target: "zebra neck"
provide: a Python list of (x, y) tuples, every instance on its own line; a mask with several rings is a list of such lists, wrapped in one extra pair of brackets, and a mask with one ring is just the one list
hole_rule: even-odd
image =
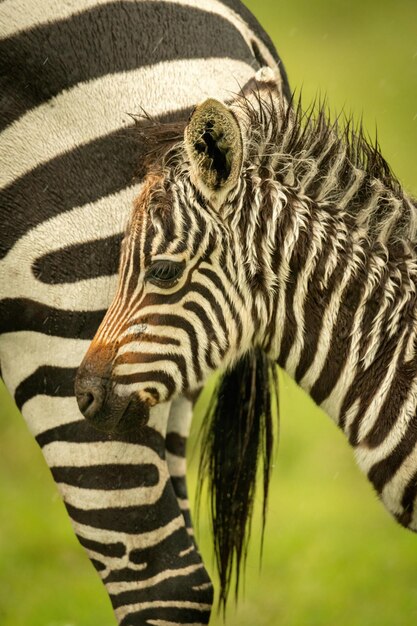
[(416, 298), (417, 262), (405, 240), (394, 245), (373, 242), (358, 231), (348, 229), (345, 222), (328, 221), (321, 210), (304, 218), (304, 225), (289, 235), (290, 229), (298, 219), (294, 214), (298, 208), (288, 203), (283, 210), (293, 212), (283, 221), (288, 227), (279, 237), (280, 258), (277, 273), (275, 304), (266, 346), (269, 353), (329, 415), (343, 430), (352, 446), (361, 469), (366, 473), (389, 511), (404, 525), (417, 530), (417, 513), (414, 509), (417, 498), (417, 328)]
[[(401, 403), (414, 400), (412, 386), (417, 370), (417, 360), (415, 347), (417, 266), (415, 243), (417, 239), (417, 206), (404, 192), (377, 149), (366, 142), (362, 133), (355, 135), (347, 131), (340, 136), (326, 125), (326, 119), (310, 120), (303, 128), (298, 110), (293, 118), (288, 117), (275, 132), (275, 144), (262, 163), (263, 171), (269, 171), (260, 193), (252, 193), (254, 211), (263, 216), (257, 223), (266, 222), (263, 246), (255, 241), (246, 245), (264, 252), (262, 266), (272, 269), (273, 277), (265, 288), (268, 319), (263, 344), (268, 354), (279, 363), (345, 431), (353, 445), (368, 437), (378, 413), (383, 414), (387, 429), (393, 418), (388, 404), (401, 384)], [(274, 246), (270, 244), (271, 232), (275, 233)]]
[(311, 241), (305, 236), (300, 236), (289, 259), (281, 262), (276, 313), (275, 352), (279, 363), (345, 431), (354, 446), (369, 436), (377, 407), (383, 412), (391, 413), (386, 403), (401, 381), (401, 391), (406, 396), (411, 389), (414, 376), (417, 372), (417, 355), (415, 349), (416, 327), (416, 270), (414, 260), (398, 251), (396, 256), (390, 256), (382, 245), (371, 248), (354, 236), (328, 238), (319, 243), (315, 233), (324, 226), (318, 221), (311, 224)]

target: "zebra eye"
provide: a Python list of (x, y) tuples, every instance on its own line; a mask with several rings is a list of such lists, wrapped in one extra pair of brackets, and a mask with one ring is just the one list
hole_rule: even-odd
[(166, 287), (171, 287), (180, 277), (184, 271), (185, 263), (183, 262), (176, 262), (168, 260), (159, 260), (152, 263), (148, 269), (145, 276), (146, 280), (157, 286)]

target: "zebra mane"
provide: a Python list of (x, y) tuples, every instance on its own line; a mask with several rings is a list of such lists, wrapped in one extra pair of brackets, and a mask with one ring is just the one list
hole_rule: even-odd
[(371, 240), (382, 239), (394, 241), (405, 239), (417, 241), (417, 218), (416, 203), (404, 193), (401, 184), (382, 155), (377, 136), (372, 140), (364, 128), (362, 121), (356, 123), (353, 118), (342, 114), (332, 121), (326, 101), (316, 101), (305, 111), (300, 97), (296, 102), (294, 95), (289, 105), (284, 101), (275, 101), (269, 93), (267, 98), (261, 88), (247, 96), (243, 95), (237, 105), (247, 118), (250, 131), (246, 161), (247, 166), (256, 167), (258, 179), (273, 179), (282, 184), (289, 196), (307, 198), (332, 212), (343, 211), (346, 222), (357, 223), (359, 214), (367, 230), (367, 235)]
[[(363, 125), (362, 120), (357, 121), (351, 116), (340, 114), (333, 122), (326, 100), (317, 99), (305, 110), (300, 96), (296, 101), (295, 93), (289, 105), (282, 101), (277, 104), (270, 99), (264, 99), (260, 90), (255, 96), (259, 107), (254, 107), (249, 98), (245, 97), (241, 100), (241, 106), (246, 109), (255, 135), (264, 133), (265, 127), (272, 126), (269, 145), (271, 155), (276, 154), (277, 147), (286, 156), (299, 160), (310, 159), (320, 165), (325, 171), (329, 169), (334, 159), (339, 156), (345, 166), (360, 169), (370, 177), (379, 179), (385, 186), (395, 193), (401, 194), (401, 186), (382, 155), (376, 134), (374, 141), (369, 135)], [(268, 148), (262, 156), (268, 156)], [(336, 181), (343, 184), (343, 178)]]

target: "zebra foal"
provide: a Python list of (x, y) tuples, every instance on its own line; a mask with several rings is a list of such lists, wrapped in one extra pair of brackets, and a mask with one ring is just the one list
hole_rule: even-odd
[[(126, 405), (132, 397), (145, 409), (199, 386), (214, 369), (231, 366), (254, 349), (262, 349), (270, 360), (278, 362), (341, 427), (353, 448), (360, 467), (366, 473), (389, 512), (405, 527), (417, 531), (417, 390), (416, 259), (417, 206), (396, 180), (377, 148), (366, 141), (362, 130), (343, 129), (329, 122), (325, 109), (305, 114), (300, 106), (287, 105), (279, 95), (279, 84), (273, 71), (265, 67), (246, 85), (242, 94), (226, 104), (211, 98), (196, 107), (187, 125), (148, 128), (149, 172), (143, 188), (136, 200), (122, 250), (117, 293), (85, 357), (77, 376), (79, 403), (88, 387), (90, 405), (83, 410), (86, 417), (114, 429), (122, 417), (120, 402)], [(106, 388), (106, 402), (92, 402)]]
[[(249, 11), (237, 0), (176, 0), (129, 0), (113, 2), (106, 0), (5, 0), (0, 3), (0, 357), (2, 377), (42, 451), (60, 491), (79, 540), (105, 584), (119, 624), (134, 626), (149, 624), (207, 624), (211, 610), (212, 586), (194, 541), (186, 494), (184, 449), (191, 417), (190, 395), (152, 409), (145, 427), (110, 435), (92, 429), (79, 412), (74, 395), (74, 374), (110, 303), (114, 291), (121, 239), (126, 226), (130, 203), (142, 187), (141, 145), (131, 131), (128, 115), (143, 108), (163, 122), (187, 118), (194, 101), (208, 96), (213, 89), (218, 98), (226, 97), (231, 84), (244, 84), (264, 62), (278, 69), (280, 61), (271, 42)], [(285, 74), (281, 67), (283, 91), (289, 92)], [(139, 422), (132, 402), (131, 417)]]

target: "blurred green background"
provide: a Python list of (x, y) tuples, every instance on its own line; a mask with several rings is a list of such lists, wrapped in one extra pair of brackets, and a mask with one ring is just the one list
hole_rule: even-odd
[[(262, 567), (259, 567), (259, 524), (255, 524), (244, 593), (237, 610), (231, 601), (226, 621), (229, 626), (407, 626), (417, 623), (417, 537), (394, 524), (355, 465), (352, 454), (338, 429), (285, 376), (281, 374), (281, 436), (273, 479)], [(286, 0), (246, 1), (272, 38), (286, 65), (292, 88), (302, 89), (306, 105), (318, 93), (327, 94), (332, 111), (346, 110), (363, 119), (372, 136), (377, 125), (382, 152), (408, 190), (417, 193), (416, 169), (417, 85), (417, 0)], [(0, 626), (114, 626), (110, 604), (95, 573), (75, 539), (63, 507), (42, 456), (4, 390), (0, 388)], [(206, 516), (201, 515), (199, 538), (208, 566), (212, 563)], [(196, 458), (195, 452), (189, 483), (195, 484)], [(214, 614), (211, 623), (219, 626), (223, 620)]]

